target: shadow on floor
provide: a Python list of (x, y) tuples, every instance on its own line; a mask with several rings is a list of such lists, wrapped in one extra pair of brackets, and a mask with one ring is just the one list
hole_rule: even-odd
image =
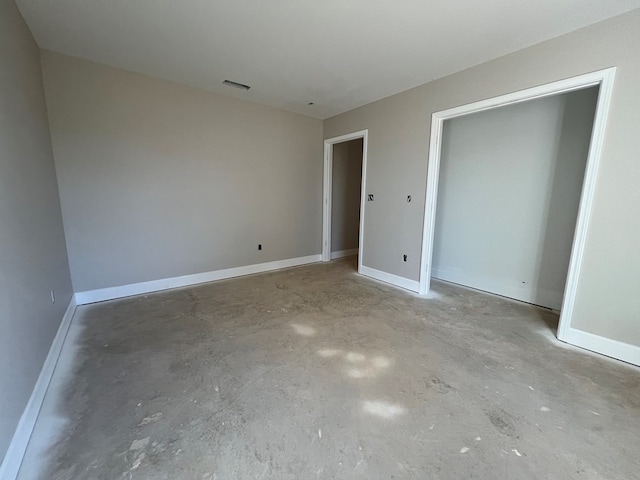
[(554, 336), (557, 336), (558, 327), (559, 323), (559, 313), (555, 311), (550, 310), (540, 307), (538, 314), (541, 321), (549, 330)]
[(345, 265), (348, 265), (350, 269), (351, 269), (356, 272), (358, 271), (358, 255), (356, 254), (357, 255), (352, 255), (350, 256), (332, 260), (332, 262), (341, 262)]

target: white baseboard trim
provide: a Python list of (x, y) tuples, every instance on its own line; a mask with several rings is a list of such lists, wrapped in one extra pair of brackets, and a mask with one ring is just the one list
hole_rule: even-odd
[(359, 273), (372, 278), (392, 285), (398, 287), (417, 293), (419, 292), (419, 281), (412, 280), (365, 266), (361, 266)]
[(18, 475), (22, 462), (25, 453), (52, 377), (73, 317), (76, 307), (75, 297), (72, 296), (58, 329), (31, 395), (15, 431), (0, 468), (0, 480), (14, 480)]
[(144, 282), (126, 285), (80, 292), (75, 293), (75, 298), (78, 305), (82, 305), (109, 300), (154, 292), (204, 283), (241, 276), (320, 262), (322, 258), (320, 254), (270, 262), (226, 269)]
[(357, 248), (353, 248), (355, 249), (351, 249), (338, 251), (331, 252), (331, 258), (332, 260), (349, 256), (357, 255), (359, 251), (359, 249)]
[(640, 366), (640, 347), (604, 337), (570, 327), (569, 327), (563, 337), (558, 339), (566, 343), (598, 353), (619, 360), (638, 366)]
[(511, 285), (501, 282), (497, 282), (488, 278), (480, 278), (472, 277), (445, 269), (439, 269), (434, 267), (432, 270), (432, 278), (468, 287), (477, 290), (490, 293), (549, 308), (556, 310), (560, 310), (563, 298), (563, 291), (558, 292), (547, 290), (537, 290), (534, 292), (529, 286)]

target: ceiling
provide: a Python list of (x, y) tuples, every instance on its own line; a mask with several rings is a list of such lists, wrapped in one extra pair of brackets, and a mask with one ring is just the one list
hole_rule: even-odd
[[(272, 0), (16, 0), (40, 48), (74, 56), (206, 90), (271, 106), (313, 117), (323, 119), (619, 14), (640, 7), (639, 0)], [(251, 85), (249, 92), (221, 85), (225, 79)]]

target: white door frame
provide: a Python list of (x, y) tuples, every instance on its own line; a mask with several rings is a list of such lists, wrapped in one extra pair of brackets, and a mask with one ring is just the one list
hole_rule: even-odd
[(588, 227), (590, 222), (596, 179), (603, 146), (606, 122), (610, 106), (616, 67), (602, 70), (543, 85), (473, 103), (433, 113), (431, 123), (430, 149), (429, 153), (420, 277), (420, 294), (427, 294), (430, 287), (439, 171), (440, 164), (443, 124), (446, 120), (482, 111), (553, 95), (561, 94), (594, 86), (599, 86), (599, 91), (592, 133), (570, 259), (557, 336), (561, 340), (566, 340), (571, 324), (578, 282), (581, 272)]
[(348, 141), (363, 138), (361, 192), (359, 230), (358, 271), (360, 274), (362, 268), (363, 248), (363, 232), (365, 209), (365, 193), (368, 141), (368, 131), (367, 129), (324, 140), (324, 172), (323, 205), (323, 228), (322, 251), (322, 261), (327, 262), (331, 260), (331, 227), (332, 205), (332, 179), (333, 157), (333, 145)]

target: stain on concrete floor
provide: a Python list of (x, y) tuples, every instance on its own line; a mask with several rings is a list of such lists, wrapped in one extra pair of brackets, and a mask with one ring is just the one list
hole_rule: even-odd
[(356, 275), (353, 258), (80, 307), (74, 320), (20, 473), (19, 479), (407, 479), (632, 479), (640, 469), (640, 369), (562, 345), (553, 336), (557, 316), (547, 310), (440, 282), (434, 282), (434, 298), (425, 299)]

